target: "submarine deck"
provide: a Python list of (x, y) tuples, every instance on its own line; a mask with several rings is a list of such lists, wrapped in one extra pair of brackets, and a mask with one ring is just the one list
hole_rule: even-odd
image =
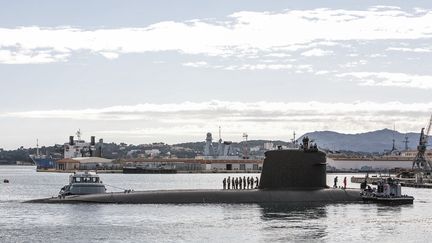
[(333, 203), (362, 201), (359, 189), (341, 189), (328, 188), (324, 189), (319, 189), (297, 190), (293, 189), (279, 190), (264, 190), (260, 189), (250, 190), (168, 190), (142, 191), (133, 191), (129, 193), (120, 192), (116, 192), (100, 194), (67, 196), (63, 198), (54, 197), (27, 201), (27, 203), (61, 203), (65, 204), (84, 203), (105, 203), (128, 204), (180, 204), (203, 203), (225, 203), (229, 204), (234, 203), (290, 203), (313, 202)]

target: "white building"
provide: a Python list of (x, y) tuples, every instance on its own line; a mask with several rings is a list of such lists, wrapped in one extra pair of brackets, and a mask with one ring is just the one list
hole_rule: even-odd
[(159, 149), (149, 149), (151, 150), (146, 150), (144, 151), (146, 155), (149, 155), (150, 157), (154, 157), (159, 155), (161, 153)]
[(274, 148), (274, 144), (271, 142), (265, 142), (263, 146), (265, 150), (273, 150)]

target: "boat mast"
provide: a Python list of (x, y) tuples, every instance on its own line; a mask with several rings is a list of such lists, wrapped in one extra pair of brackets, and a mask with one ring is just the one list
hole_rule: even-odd
[(38, 142), (38, 138), (37, 141), (37, 148), (36, 155), (39, 156), (40, 154)]

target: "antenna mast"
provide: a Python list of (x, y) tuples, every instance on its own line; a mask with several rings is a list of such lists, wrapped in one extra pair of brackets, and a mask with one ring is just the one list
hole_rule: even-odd
[(38, 138), (37, 141), (37, 148), (36, 155), (39, 156), (40, 154), (38, 142)]
[(78, 141), (79, 140), (81, 140), (81, 136), (82, 134), (80, 128), (76, 133)]
[(244, 151), (243, 155), (244, 153), (244, 159), (248, 159), (249, 158), (248, 155), (248, 135), (247, 133), (243, 133), (243, 137), (245, 140)]
[(403, 142), (405, 145), (405, 150), (406, 152), (409, 148), (408, 149), (409, 138), (407, 134), (405, 136), (405, 140)]

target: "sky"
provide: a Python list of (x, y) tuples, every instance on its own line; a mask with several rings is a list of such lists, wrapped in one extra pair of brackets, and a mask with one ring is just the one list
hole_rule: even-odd
[(86, 140), (93, 135), (107, 142), (121, 142), (137, 144), (156, 142), (177, 143), (189, 141), (204, 141), (206, 132), (212, 132), (216, 140), (220, 125), (223, 140), (242, 141), (242, 133), (247, 133), (250, 139), (272, 139), (291, 140), (294, 131), (299, 135), (307, 132), (328, 130), (346, 133), (357, 133), (394, 127), (401, 132), (419, 132), (427, 123), (432, 112), (432, 3), (428, 1), (378, 1), (337, 1), (279, 1), (275, 0), (161, 1), (0, 1), (0, 148), (14, 149), (20, 146), (34, 147), (38, 138), (40, 145), (62, 144), (80, 128)]

